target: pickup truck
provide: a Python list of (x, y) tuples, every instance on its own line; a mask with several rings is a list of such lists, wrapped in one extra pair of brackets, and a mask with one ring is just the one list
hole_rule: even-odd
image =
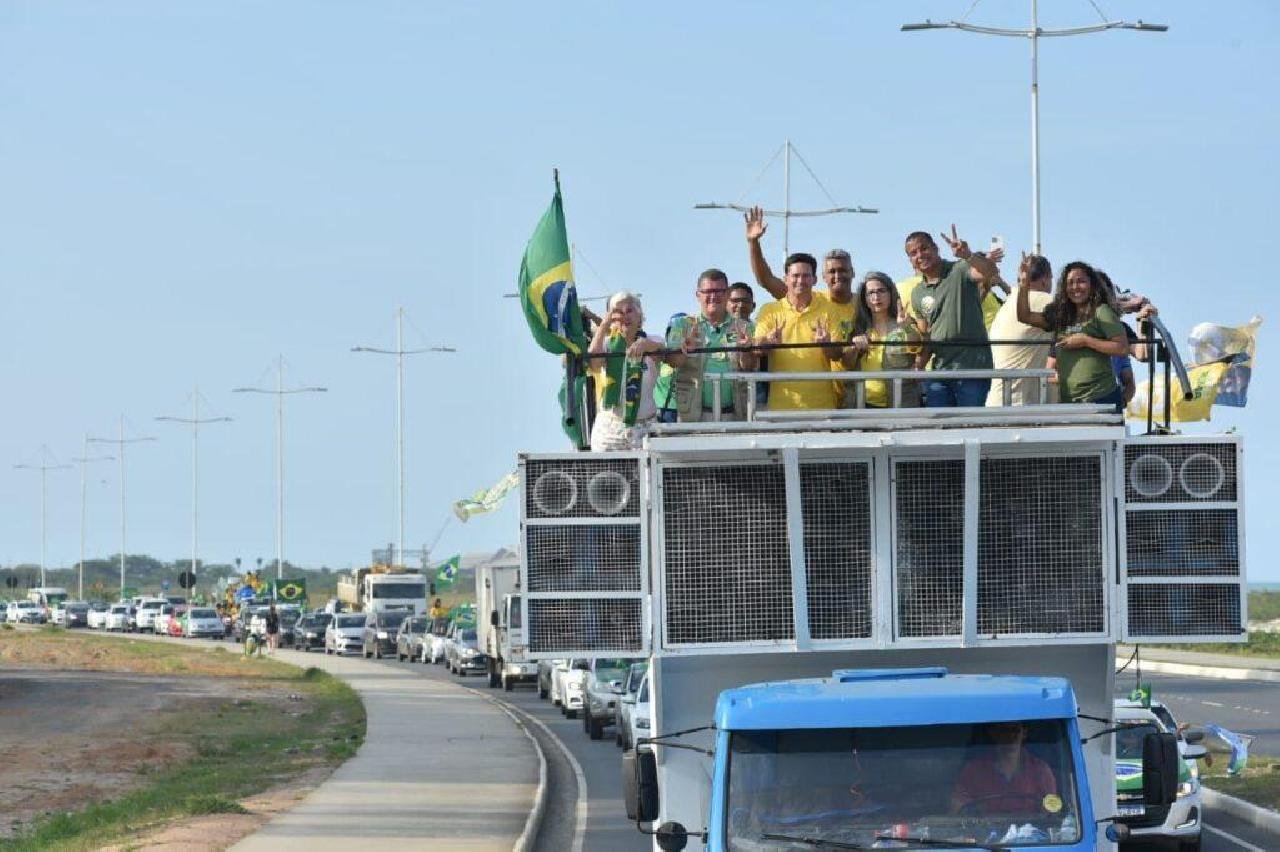
[[(1091, 801), (1084, 743), (1116, 732), (1108, 721), (1080, 717), (1071, 683), (1064, 678), (951, 674), (944, 668), (934, 668), (837, 670), (828, 677), (754, 684), (722, 691), (715, 707), (706, 825), (687, 827), (673, 821), (648, 830), (661, 850), (682, 850), (691, 836), (701, 838), (712, 852), (730, 849), (808, 850), (813, 848), (954, 847), (1084, 852), (1129, 837), (1128, 827), (1110, 812), (1111, 804)], [(661, 800), (656, 751), (681, 746), (679, 734), (651, 739), (637, 737), (638, 748), (625, 753), (623, 764), (624, 799), (629, 818), (640, 824), (657, 820)], [(1143, 796), (1149, 808), (1167, 808), (1177, 795), (1178, 756), (1175, 736), (1152, 730), (1142, 739)], [(997, 776), (1015, 778), (1017, 784), (997, 783)]]

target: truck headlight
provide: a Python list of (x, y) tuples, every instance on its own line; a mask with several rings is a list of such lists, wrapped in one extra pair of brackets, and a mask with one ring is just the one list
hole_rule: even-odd
[(639, 730), (648, 730), (650, 727), (650, 721), (646, 718), (635, 718), (635, 727)]
[(378, 631), (376, 635), (378, 639), (384, 640), (388, 638), (388, 633), (385, 631)]
[(1193, 777), (1181, 782), (1177, 789), (1177, 798), (1180, 799), (1193, 795), (1199, 791), (1199, 780)]

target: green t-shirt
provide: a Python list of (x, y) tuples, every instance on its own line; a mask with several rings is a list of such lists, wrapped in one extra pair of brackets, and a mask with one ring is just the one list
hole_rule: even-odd
[(954, 262), (943, 261), (943, 274), (936, 284), (921, 282), (911, 289), (911, 306), (915, 315), (924, 319), (929, 325), (929, 348), (932, 353), (932, 365), (934, 369), (991, 369), (993, 361), (989, 346), (946, 346), (947, 341), (957, 339), (980, 340), (984, 341), (988, 339), (982, 308), (982, 296), (978, 285), (969, 278), (970, 264), (962, 259)]
[[(1055, 349), (1057, 371), (1059, 378), (1059, 399), (1064, 402), (1080, 403), (1094, 401), (1114, 392), (1118, 387), (1110, 357), (1089, 348), (1068, 349), (1057, 345)], [(1044, 312), (1045, 321), (1055, 331), (1055, 341), (1076, 333), (1082, 333), (1091, 337), (1106, 340), (1125, 334), (1124, 326), (1110, 307), (1104, 304), (1098, 306), (1085, 320), (1061, 328), (1053, 305), (1047, 306)]]
[[(692, 335), (697, 347), (738, 346), (738, 338), (743, 330), (749, 336), (754, 337), (754, 322), (739, 320), (729, 315), (717, 326), (703, 315), (684, 317), (682, 323), (673, 323), (668, 332), (667, 348), (679, 349)], [(721, 373), (733, 371), (732, 353), (718, 352), (690, 355), (684, 369), (701, 369), (704, 374)], [(728, 382), (721, 382), (721, 408), (731, 409), (734, 401), (733, 385)], [(706, 380), (703, 384), (703, 407), (709, 411), (714, 407), (714, 382)], [(696, 335), (692, 328), (696, 324)]]

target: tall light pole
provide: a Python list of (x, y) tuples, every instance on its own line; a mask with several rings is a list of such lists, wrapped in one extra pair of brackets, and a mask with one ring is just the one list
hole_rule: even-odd
[(396, 310), (396, 326), (397, 344), (394, 350), (363, 346), (352, 347), (352, 352), (392, 355), (396, 356), (397, 379), (396, 458), (396, 482), (397, 550), (392, 559), (393, 565), (403, 565), (405, 499), (404, 470), (404, 356), (433, 352), (456, 352), (455, 348), (444, 346), (432, 346), (414, 349), (405, 349), (403, 342), (404, 309), (401, 307)]
[[(859, 206), (842, 206), (837, 203), (788, 138), (780, 149), (776, 151), (748, 190), (734, 203), (722, 203), (716, 202), (695, 204), (693, 209), (729, 209), (746, 213), (752, 207), (742, 203), (746, 196), (778, 157), (783, 154), (784, 207), (780, 210), (763, 210), (766, 216), (783, 218), (784, 257), (789, 255), (789, 224), (792, 217), (815, 217), (853, 213), (873, 214), (878, 213), (878, 209)], [(798, 160), (832, 205), (828, 209), (796, 210), (791, 209), (791, 164), (793, 157)]]
[[(192, 543), (191, 570), (193, 579), (196, 575), (198, 560), (198, 447), (199, 426), (207, 424), (232, 422), (230, 417), (217, 417), (201, 418), (199, 413), (201, 397), (197, 386), (193, 391), (192, 402), (192, 416), (188, 418), (169, 416), (155, 417), (157, 421), (178, 423), (191, 426), (192, 432)], [(188, 626), (190, 623), (190, 610), (194, 604), (195, 584), (193, 581), (190, 588), (191, 598), (188, 602)]]
[[(1032, 179), (1032, 221), (1034, 249), (1036, 254), (1042, 254), (1041, 229), (1039, 128), (1038, 44), (1039, 38), (1073, 36), (1122, 29), (1146, 32), (1165, 32), (1169, 28), (1165, 25), (1147, 23), (1141, 20), (1130, 22), (1109, 19), (1093, 4), (1101, 19), (1100, 24), (1060, 29), (1044, 29), (1039, 26), (1038, 11), (1038, 0), (1030, 0), (1031, 12), (1031, 24), (1030, 29), (1004, 28), (970, 24), (963, 18), (959, 21), (937, 22), (927, 21), (920, 23), (902, 25), (901, 31), (907, 32), (940, 29), (953, 29), (980, 34), (1029, 39), (1031, 47), (1031, 157)], [(970, 13), (977, 3), (970, 7)]]
[(46, 577), (47, 531), (47, 473), (52, 470), (70, 469), (71, 465), (51, 463), (53, 455), (46, 444), (41, 446), (41, 464), (22, 464), (14, 465), (14, 469), (39, 470), (41, 475), (41, 555), (40, 559), (41, 587), (47, 586)]
[(88, 447), (90, 439), (87, 433), (84, 438), (84, 446), (83, 455), (72, 459), (80, 466), (81, 490), (80, 523), (80, 550), (78, 588), (78, 599), (83, 600), (86, 531), (87, 509), (87, 490), (86, 467), (89, 462), (114, 460), (113, 456), (106, 455), (100, 456), (89, 456)]
[(120, 596), (123, 600), (126, 584), (127, 525), (126, 500), (126, 446), (133, 443), (154, 442), (156, 437), (142, 436), (129, 439), (125, 438), (125, 419), (122, 413), (119, 418), (119, 430), (117, 438), (111, 439), (89, 437), (88, 443), (116, 444), (118, 449), (119, 472), (120, 516)]
[(302, 386), (290, 388), (284, 388), (284, 360), (281, 354), (277, 361), (277, 380), (275, 389), (251, 387), (239, 387), (232, 390), (237, 393), (247, 393), (270, 394), (276, 396), (276, 489), (277, 493), (276, 524), (277, 588), (281, 579), (284, 556), (284, 400), (285, 395), (327, 392), (327, 388)]

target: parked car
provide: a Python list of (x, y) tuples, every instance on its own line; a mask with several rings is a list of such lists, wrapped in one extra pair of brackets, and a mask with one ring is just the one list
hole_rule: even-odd
[(1142, 761), (1144, 736), (1151, 733), (1177, 733), (1177, 726), (1167, 708), (1163, 708), (1173, 726), (1172, 731), (1156, 712), (1134, 701), (1118, 700), (1114, 703), (1115, 724), (1119, 729), (1115, 734), (1117, 805), (1120, 821), (1128, 825), (1134, 841), (1163, 841), (1174, 845), (1184, 852), (1200, 850), (1203, 808), (1198, 768), (1194, 762), (1208, 753), (1199, 742), (1203, 732), (1192, 732), (1193, 743), (1179, 738), (1178, 782), (1176, 799), (1169, 807), (1156, 809), (1144, 804)]
[(82, 627), (88, 627), (88, 616), (90, 609), (88, 603), (81, 601), (69, 601), (62, 605), (64, 612), (63, 623), (67, 628)]
[(623, 689), (623, 683), (630, 665), (638, 660), (627, 658), (601, 658), (590, 661), (585, 690), (586, 694), (583, 711), (583, 728), (591, 739), (598, 740), (603, 737), (604, 729), (613, 724), (616, 706)]
[(438, 618), (433, 621), (430, 635), (424, 645), (422, 662), (427, 663), (438, 664), (445, 661), (445, 651), (449, 636), (452, 621), (446, 618)]
[(623, 683), (623, 690), (615, 707), (614, 721), (615, 731), (615, 745), (625, 748), (623, 736), (623, 716), (633, 710), (639, 693), (641, 684), (648, 670), (648, 661), (631, 663)]
[(365, 658), (381, 659), (382, 655), (394, 654), (396, 646), (396, 634), (401, 625), (412, 613), (406, 610), (385, 610), (371, 613), (365, 623), (362, 639), (362, 653)]
[(413, 616), (403, 620), (396, 634), (396, 654), (397, 660), (408, 660), (421, 659), (423, 652), (423, 646), (429, 633), (432, 620), (425, 616)]
[(158, 632), (155, 627), (155, 619), (163, 607), (169, 603), (165, 598), (145, 598), (137, 605), (136, 620), (137, 629), (142, 632)]
[(479, 650), (475, 626), (465, 626), (457, 625), (454, 629), (446, 648), (446, 666), (453, 674), (465, 677), (470, 672), (482, 673), (487, 672), (488, 657)]
[(179, 634), (191, 638), (201, 638), (220, 639), (223, 635), (223, 624), (215, 609), (211, 607), (195, 607), (189, 610), (189, 615), (185, 613), (180, 622)]
[(651, 721), (649, 695), (650, 681), (647, 670), (641, 681), (638, 692), (633, 697), (624, 697), (622, 704), (623, 711), (619, 720), (619, 735), (621, 747), (625, 750), (635, 748), (637, 737), (648, 737), (651, 733)]
[(89, 611), (87, 619), (87, 626), (92, 629), (105, 629), (105, 624), (106, 616), (109, 610), (109, 605), (103, 602), (96, 601), (89, 604)]
[(553, 669), (558, 665), (567, 664), (567, 660), (559, 659), (553, 659), (549, 660), (539, 660), (537, 664), (537, 676), (536, 680), (539, 699), (547, 699), (551, 693), (551, 679)]
[(565, 665), (556, 667), (552, 673), (552, 703), (559, 707), (562, 714), (568, 718), (576, 718), (583, 707), (585, 695), (585, 685), (589, 667), (589, 661), (581, 659), (567, 660)]
[(364, 613), (340, 613), (335, 615), (326, 628), (325, 641), (324, 647), (327, 654), (341, 654), (354, 653), (361, 650), (366, 617)]
[(104, 621), (104, 629), (108, 631), (114, 631), (127, 632), (131, 630), (131, 621), (136, 609), (131, 603), (111, 604)]
[(333, 616), (330, 612), (312, 612), (302, 616), (295, 628), (295, 648), (308, 652), (313, 649), (323, 648), (325, 644), (325, 631)]
[(10, 623), (20, 623), (41, 624), (46, 622), (46, 616), (42, 607), (30, 600), (10, 601), (7, 607), (5, 620)]

